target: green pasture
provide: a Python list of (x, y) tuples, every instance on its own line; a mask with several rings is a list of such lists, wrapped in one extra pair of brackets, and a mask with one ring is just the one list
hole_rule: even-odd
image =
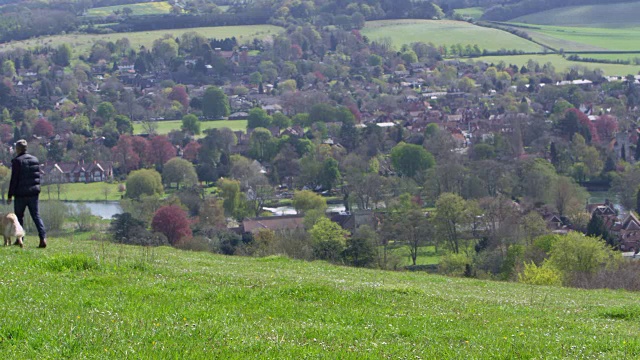
[(460, 16), (476, 19), (480, 19), (484, 13), (484, 9), (480, 7), (472, 7), (468, 8), (465, 8), (455, 9), (454, 12), (457, 15), (462, 15)]
[(0, 355), (3, 359), (122, 358), (157, 359), (456, 359), (635, 359), (640, 358), (640, 307), (637, 294), (623, 291), (569, 289), (445, 277), (415, 272), (393, 272), (332, 265), (320, 261), (307, 262), (278, 257), (257, 258), (231, 257), (167, 248), (135, 247), (110, 243), (91, 233), (71, 233), (49, 238), (48, 249), (37, 249), (37, 240), (28, 238), (25, 249), (0, 247), (3, 274), (0, 280), (0, 302), (5, 303), (0, 324)]
[[(246, 131), (247, 120), (215, 120), (213, 121), (201, 121), (201, 131), (212, 128), (228, 128), (234, 131)], [(158, 121), (154, 123), (158, 125), (156, 132), (161, 135), (167, 134), (173, 130), (179, 130), (182, 125), (182, 120), (170, 120), (168, 121)], [(139, 122), (134, 122), (134, 134), (141, 134), (145, 132), (143, 124)]]
[(189, 32), (196, 32), (208, 38), (219, 38), (236, 37), (239, 43), (250, 43), (254, 38), (267, 39), (285, 30), (283, 28), (271, 25), (245, 25), (240, 26), (202, 27), (197, 28), (175, 29), (136, 32), (105, 34), (71, 34), (50, 36), (8, 43), (0, 45), (0, 51), (18, 48), (30, 48), (41, 46), (49, 45), (54, 47), (64, 43), (70, 44), (73, 50), (73, 55), (76, 57), (82, 54), (88, 55), (92, 45), (98, 40), (111, 41), (115, 41), (122, 38), (128, 38), (132, 47), (136, 49), (142, 46), (150, 48), (155, 40), (161, 38), (166, 34), (170, 34), (174, 37), (178, 37), (183, 34)]
[(607, 75), (613, 76), (617, 75), (624, 76), (630, 74), (637, 74), (640, 70), (640, 65), (605, 64), (569, 61), (561, 56), (553, 54), (545, 55), (535, 55), (502, 56), (490, 56), (475, 58), (471, 61), (482, 61), (496, 64), (502, 61), (507, 65), (514, 64), (519, 66), (526, 65), (530, 59), (538, 62), (541, 66), (547, 63), (551, 63), (558, 72), (565, 72), (574, 67), (582, 67), (590, 69), (601, 69)]
[(82, 201), (113, 201), (120, 200), (122, 193), (118, 192), (118, 184), (114, 183), (95, 182), (93, 183), (71, 183), (46, 185), (42, 186), (40, 198), (42, 200)]
[(601, 28), (611, 28), (636, 27), (640, 26), (640, 1), (622, 3), (575, 6), (556, 8), (531, 14), (513, 19), (510, 21), (520, 23), (544, 25), (590, 27)]
[[(630, 61), (632, 65), (637, 62), (640, 63), (640, 52), (636, 53), (624, 53), (620, 54), (614, 53), (582, 53), (576, 54), (582, 58), (589, 58), (606, 60), (615, 61), (615, 60)], [(572, 54), (568, 54), (568, 56)]]
[(463, 21), (441, 20), (380, 20), (380, 21), (367, 21), (361, 32), (372, 40), (390, 39), (392, 44), (398, 48), (402, 45), (417, 42), (433, 43), (435, 46), (460, 44), (464, 46), (477, 44), (480, 48), (495, 51), (502, 49), (510, 50), (515, 49), (527, 52), (538, 52), (542, 50), (539, 45), (501, 30), (477, 26)]
[(88, 10), (85, 16), (98, 17), (105, 17), (111, 15), (116, 11), (122, 12), (123, 9), (129, 7), (132, 11), (131, 16), (142, 15), (150, 15), (167, 14), (171, 11), (172, 7), (168, 2), (143, 2), (140, 3), (94, 8)]
[(527, 33), (536, 41), (558, 50), (563, 49), (566, 51), (582, 51), (586, 52), (593, 51), (640, 51), (640, 26), (625, 28), (609, 28), (557, 26), (535, 25), (535, 29), (529, 28), (518, 28)]
[[(441, 258), (442, 254), (436, 253), (435, 246), (422, 246), (418, 248), (416, 261), (416, 265), (435, 265), (439, 263)], [(401, 260), (399, 265), (403, 267), (413, 265), (412, 260), (410, 254), (410, 250), (408, 246), (404, 245), (398, 246), (391, 246), (389, 253)]]

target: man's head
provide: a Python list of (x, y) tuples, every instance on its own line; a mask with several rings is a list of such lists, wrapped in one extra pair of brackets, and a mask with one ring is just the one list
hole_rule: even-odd
[(27, 141), (23, 139), (21, 139), (17, 141), (15, 147), (16, 145), (16, 151), (19, 155), (20, 154), (26, 153), (27, 149)]

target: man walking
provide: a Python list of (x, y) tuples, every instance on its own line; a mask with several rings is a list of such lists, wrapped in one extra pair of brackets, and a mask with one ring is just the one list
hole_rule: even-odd
[[(7, 204), (11, 204), (12, 198), (15, 196), (14, 211), (20, 223), (24, 228), (24, 214), (27, 207), (32, 218), (36, 226), (40, 240), (39, 247), (44, 249), (47, 245), (45, 228), (39, 213), (39, 201), (41, 172), (39, 162), (37, 158), (27, 153), (27, 141), (22, 139), (17, 141), (15, 146), (17, 155), (12, 161), (12, 171), (8, 195)], [(16, 240), (16, 245), (23, 246), (22, 240)]]

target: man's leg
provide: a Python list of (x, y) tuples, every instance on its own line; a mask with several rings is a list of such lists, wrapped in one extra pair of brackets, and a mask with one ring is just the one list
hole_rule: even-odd
[(42, 220), (39, 213), (39, 200), (38, 196), (34, 196), (29, 198), (27, 205), (29, 209), (30, 214), (36, 226), (39, 236), (40, 242), (39, 247), (43, 248), (46, 247), (46, 231)]

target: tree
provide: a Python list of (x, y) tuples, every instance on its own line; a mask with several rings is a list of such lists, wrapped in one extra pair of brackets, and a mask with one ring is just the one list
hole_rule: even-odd
[(222, 178), (217, 181), (217, 186), (219, 190), (220, 196), (223, 200), (223, 206), (225, 211), (228, 215), (233, 216), (237, 213), (240, 206), (241, 195), (240, 190), (240, 182), (236, 180)]
[(338, 167), (338, 163), (335, 159), (331, 158), (327, 158), (323, 163), (322, 168), (319, 174), (318, 182), (322, 185), (323, 189), (327, 190), (331, 190), (341, 178), (340, 171)]
[(336, 262), (341, 258), (346, 242), (346, 236), (348, 235), (348, 231), (344, 230), (340, 225), (327, 218), (320, 218), (315, 224), (309, 232), (311, 236), (313, 244), (313, 250), (315, 258), (322, 260), (326, 260)]
[(565, 236), (559, 237), (556, 242), (552, 245), (551, 251), (551, 255), (548, 260), (551, 265), (562, 272), (564, 277), (565, 281), (570, 281), (572, 276), (583, 274), (592, 274), (599, 270), (609, 266), (613, 266), (620, 258), (620, 254), (615, 252), (604, 243), (597, 238), (588, 236), (575, 232), (571, 232)]
[(158, 170), (162, 170), (163, 165), (172, 158), (176, 156), (177, 151), (166, 135), (157, 135), (152, 138), (149, 142), (147, 158), (147, 162), (153, 163)]
[(346, 247), (344, 253), (347, 260), (352, 266), (361, 267), (367, 267), (375, 264), (377, 257), (378, 235), (369, 225), (361, 225), (353, 235), (346, 240)]
[(251, 156), (256, 159), (260, 161), (267, 161), (271, 160), (273, 156), (275, 156), (276, 147), (276, 143), (273, 141), (271, 132), (265, 128), (256, 128), (251, 134), (249, 143), (250, 151)]
[(201, 132), (201, 125), (199, 120), (196, 116), (192, 114), (188, 114), (183, 117), (181, 130), (184, 131), (190, 132), (198, 136)]
[(109, 228), (109, 232), (113, 237), (116, 242), (123, 243), (130, 243), (130, 240), (141, 231), (145, 229), (145, 225), (144, 221), (134, 218), (130, 212), (124, 212), (126, 213), (118, 214), (114, 215)]
[(215, 119), (223, 117), (228, 116), (230, 112), (230, 107), (228, 99), (226, 95), (220, 88), (211, 86), (206, 90), (202, 100), (203, 106), (203, 114), (206, 118), (211, 119)]
[(327, 206), (326, 201), (323, 197), (309, 190), (303, 190), (301, 191), (295, 191), (293, 199), (292, 204), (298, 213), (304, 213), (308, 211), (313, 209), (326, 210)]
[(434, 220), (437, 231), (446, 241), (450, 249), (456, 254), (460, 252), (461, 248), (460, 243), (462, 232), (466, 229), (472, 228), (475, 220), (475, 212), (472, 206), (459, 195), (448, 193), (444, 193), (436, 200), (436, 213)]
[(292, 122), (290, 118), (280, 112), (276, 112), (272, 117), (272, 125), (277, 127), (280, 129), (285, 129), (291, 126)]
[(116, 114), (116, 110), (112, 103), (108, 102), (103, 102), (98, 105), (98, 107), (96, 113), (97, 116), (101, 118), (104, 122), (106, 122), (112, 119), (113, 119)]
[(162, 179), (160, 173), (154, 170), (146, 169), (132, 171), (126, 182), (126, 192), (125, 197), (133, 199), (137, 199), (144, 195), (161, 195), (163, 192)]
[(177, 43), (174, 38), (169, 35), (160, 39), (156, 39), (153, 43), (152, 51), (155, 57), (159, 59), (165, 63), (165, 65), (170, 63), (170, 61), (178, 56), (179, 45)]
[(192, 236), (189, 218), (188, 220), (186, 211), (177, 205), (171, 205), (167, 206), (164, 206), (157, 210), (154, 215), (151, 223), (151, 227), (153, 231), (164, 234), (167, 238), (170, 244), (174, 246), (180, 243), (181, 240)]
[(433, 235), (432, 225), (419, 205), (413, 201), (408, 193), (400, 195), (398, 204), (390, 208), (388, 213), (389, 217), (384, 223), (384, 231), (389, 239), (393, 239), (402, 244), (406, 244), (409, 249), (412, 264), (416, 265), (418, 251)]
[(60, 44), (56, 50), (53, 57), (53, 61), (56, 65), (64, 67), (69, 66), (71, 58), (72, 52), (71, 46), (68, 44)]
[(187, 93), (185, 86), (181, 85), (175, 85), (170, 92), (167, 97), (170, 100), (179, 102), (183, 107), (184, 110), (188, 109), (189, 105), (189, 96)]
[(422, 147), (418, 145), (401, 142), (391, 150), (391, 159), (393, 167), (404, 176), (413, 177), (435, 165), (435, 160), (433, 156)]
[(609, 243), (610, 234), (605, 226), (603, 219), (594, 212), (592, 215), (587, 227), (586, 235), (598, 238), (602, 238), (605, 242)]
[(186, 186), (190, 186), (196, 184), (198, 180), (194, 165), (187, 160), (176, 157), (175, 156), (164, 164), (162, 172), (163, 183), (170, 187), (172, 183), (176, 183), (176, 188), (179, 189), (182, 182)]
[(272, 119), (267, 113), (266, 111), (261, 108), (254, 108), (249, 111), (249, 114), (247, 120), (247, 128), (249, 129), (262, 128), (266, 128), (270, 127)]
[(42, 137), (48, 138), (52, 136), (54, 132), (54, 129), (52, 124), (47, 120), (43, 118), (37, 120), (33, 128), (33, 134)]

